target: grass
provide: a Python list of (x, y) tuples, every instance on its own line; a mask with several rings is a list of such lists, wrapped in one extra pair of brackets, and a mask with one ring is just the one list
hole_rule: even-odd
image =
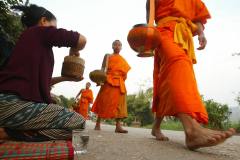
[[(165, 122), (162, 122), (161, 127), (161, 129), (166, 130), (167, 130), (182, 131), (183, 129), (182, 124), (178, 121), (169, 120)], [(148, 128), (148, 129), (152, 128), (152, 124), (150, 125), (144, 126), (144, 128)]]

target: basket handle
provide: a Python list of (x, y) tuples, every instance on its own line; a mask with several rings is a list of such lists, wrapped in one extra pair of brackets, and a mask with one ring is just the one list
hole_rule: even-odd
[(150, 7), (149, 14), (150, 12), (149, 17), (148, 26), (154, 27), (152, 26), (154, 26), (155, 12), (155, 0), (150, 0)]

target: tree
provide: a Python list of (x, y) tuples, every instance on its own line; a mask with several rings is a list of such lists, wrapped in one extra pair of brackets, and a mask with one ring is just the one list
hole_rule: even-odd
[(57, 96), (59, 100), (58, 99), (57, 104), (66, 108), (68, 108), (72, 106), (74, 104), (75, 100), (74, 98), (69, 98), (69, 99), (62, 95), (58, 96)]
[(18, 5), (23, 3), (23, 1), (21, 0), (2, 0), (4, 1), (0, 1), (0, 66), (3, 65), (3, 64), (9, 56), (20, 34), (23, 30), (22, 24), (21, 24), (19, 15), (11, 11), (10, 8), (13, 5)]
[(150, 107), (150, 102), (147, 96), (146, 92), (140, 91), (137, 96), (134, 103), (135, 111), (137, 113), (135, 113), (138, 119), (139, 121), (140, 119), (141, 125), (142, 126), (146, 126), (144, 125), (151, 124), (153, 122), (153, 118)]
[(21, 0), (2, 0), (4, 1), (0, 1), (0, 13), (6, 13), (10, 11), (10, 6), (15, 5), (21, 4), (24, 2)]
[(152, 88), (150, 88), (145, 91), (142, 90), (138, 92), (138, 94), (129, 95), (127, 96), (128, 114), (128, 118), (127, 118), (123, 121), (129, 125), (130, 125), (135, 121), (140, 121), (142, 127), (143, 126), (153, 123), (153, 116), (151, 112), (150, 104), (152, 97)]

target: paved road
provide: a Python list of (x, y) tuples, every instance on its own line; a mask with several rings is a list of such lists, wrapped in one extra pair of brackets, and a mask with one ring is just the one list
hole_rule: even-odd
[(82, 160), (231, 160), (240, 160), (240, 136), (234, 136), (225, 142), (225, 143), (215, 147), (203, 148), (196, 151), (188, 151), (184, 145), (184, 133), (175, 131), (163, 131), (171, 140), (167, 142), (163, 142), (157, 141), (150, 135), (150, 129), (131, 128), (127, 128), (129, 132), (128, 134), (118, 134), (114, 133), (115, 126), (103, 125), (102, 127), (102, 131), (93, 131), (94, 124), (92, 122), (88, 122), (87, 127), (89, 130), (90, 136), (90, 140), (88, 148), (89, 152), (85, 155), (81, 155), (80, 158)]

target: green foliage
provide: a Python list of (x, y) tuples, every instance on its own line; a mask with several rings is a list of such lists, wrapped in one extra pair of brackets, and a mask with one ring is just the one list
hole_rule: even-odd
[(153, 117), (150, 106), (150, 102), (152, 98), (152, 90), (151, 88), (145, 91), (138, 91), (140, 92), (136, 95), (128, 95), (127, 98), (128, 111), (129, 115), (127, 119), (124, 120), (125, 123), (127, 123), (127, 125), (131, 125), (133, 121), (138, 120), (136, 121), (140, 121), (142, 127), (143, 126), (153, 123)]
[[(175, 120), (167, 119), (167, 120), (162, 122), (161, 127), (161, 129), (166, 130), (172, 130), (179, 131), (183, 131), (183, 127), (180, 121), (179, 120)], [(144, 127), (149, 129), (152, 128), (152, 124), (145, 126)]]
[(226, 127), (225, 126), (229, 125), (229, 117), (231, 113), (229, 110), (229, 109), (228, 105), (224, 104), (225, 105), (212, 101), (214, 100), (206, 100), (205, 103), (209, 118), (209, 126), (212, 128), (222, 129)]
[(0, 65), (6, 60), (14, 46), (20, 34), (23, 30), (23, 29), (22, 25), (20, 21), (20, 17), (18, 14), (14, 13), (10, 10), (10, 6), (20, 4), (22, 3), (22, 0), (3, 0), (5, 1), (0, 1), (0, 45)]
[(234, 123), (230, 124), (227, 128), (235, 128), (238, 134), (239, 132), (240, 134), (240, 120), (238, 123)]
[(14, 43), (15, 43), (20, 33), (22, 32), (23, 28), (20, 21), (20, 17), (18, 14), (14, 13), (10, 10), (10, 6), (22, 4), (24, 2), (21, 0), (3, 0), (5, 1), (0, 1), (0, 34), (6, 37), (9, 42)]
[(167, 130), (171, 130), (182, 131), (183, 129), (182, 123), (178, 120), (174, 119), (175, 120), (170, 120), (164, 121), (161, 125), (161, 129)]
[(123, 120), (123, 122), (129, 126), (131, 126), (133, 121), (135, 120), (135, 116), (131, 114), (128, 114), (128, 117)]
[(69, 99), (62, 95), (56, 97), (58, 97), (57, 105), (58, 104), (61, 106), (68, 108), (72, 106), (75, 101), (75, 100), (76, 99), (72, 98)]
[(4, 1), (0, 1), (0, 13), (6, 13), (10, 11), (10, 6), (15, 5), (17, 5), (23, 3), (23, 1), (21, 0), (2, 0)]
[(115, 120), (111, 119), (108, 119), (104, 120), (105, 123), (110, 125), (114, 125), (115, 124)]

